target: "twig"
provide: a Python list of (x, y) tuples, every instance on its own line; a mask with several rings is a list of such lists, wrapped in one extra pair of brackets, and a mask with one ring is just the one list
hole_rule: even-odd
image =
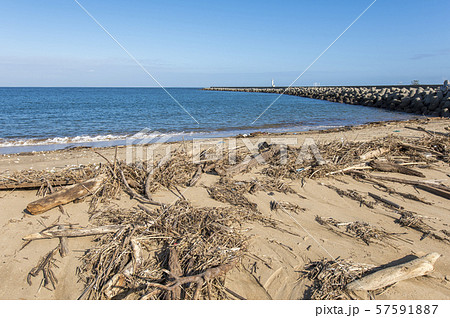
[(368, 192), (369, 196), (370, 196), (376, 200), (384, 203), (390, 206), (395, 208), (396, 209), (404, 209), (401, 206), (391, 201), (381, 197), (375, 194)]

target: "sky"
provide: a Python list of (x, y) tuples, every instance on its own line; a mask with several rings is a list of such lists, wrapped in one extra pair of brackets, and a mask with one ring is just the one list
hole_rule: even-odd
[[(120, 47), (74, 0), (0, 0), (0, 86), (139, 87), (158, 87), (156, 80), (165, 87), (252, 86), (269, 86), (273, 78), (276, 85), (356, 85), (410, 84), (413, 79), (425, 84), (437, 84), (450, 77), (450, 26), (448, 17), (450, 0), (377, 0), (294, 84), (293, 82), (374, 0), (333, 0), (253, 1), (141, 0), (77, 0), (121, 45)], [(147, 70), (148, 74), (124, 51), (126, 50)]]

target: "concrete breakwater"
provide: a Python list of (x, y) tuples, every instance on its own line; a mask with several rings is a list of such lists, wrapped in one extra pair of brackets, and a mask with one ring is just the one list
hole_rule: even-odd
[(284, 94), (324, 100), (334, 102), (375, 107), (417, 114), (446, 117), (450, 117), (450, 90), (442, 90), (439, 85), (428, 85), (414, 86), (349, 86), (297, 87), (285, 88), (257, 87), (253, 88), (247, 87), (215, 87), (205, 88), (205, 90), (247, 92), (255, 92)]

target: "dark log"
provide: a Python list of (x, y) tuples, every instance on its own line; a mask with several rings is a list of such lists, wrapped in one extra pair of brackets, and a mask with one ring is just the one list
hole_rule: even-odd
[(420, 181), (408, 180), (385, 176), (381, 176), (371, 175), (369, 176), (359, 171), (351, 170), (344, 173), (355, 174), (363, 178), (375, 179), (405, 184), (411, 185), (439, 196), (443, 197), (450, 200), (450, 188), (444, 185), (436, 184), (432, 184)]
[[(47, 181), (35, 181), (37, 182), (33, 182), (11, 183), (6, 183), (0, 184), (0, 190), (4, 190), (23, 189), (38, 189), (42, 186), (47, 184)], [(82, 182), (82, 180), (62, 180), (60, 181), (49, 181), (49, 183), (53, 186), (66, 186), (75, 184), (79, 182)]]
[(375, 194), (368, 192), (369, 196), (370, 196), (376, 200), (384, 203), (395, 208), (396, 209), (404, 209), (401, 206), (391, 201), (381, 197)]
[(408, 126), (405, 126), (406, 129), (410, 129), (412, 130), (424, 132), (431, 136), (437, 135), (446, 136), (444, 137), (449, 137), (450, 135), (447, 133), (435, 131), (431, 131), (423, 128), (423, 127), (418, 126), (417, 128)]
[(426, 191), (436, 195), (450, 200), (450, 192), (442, 190), (438, 188), (431, 186), (432, 185), (416, 184), (418, 185), (414, 185), (418, 188)]

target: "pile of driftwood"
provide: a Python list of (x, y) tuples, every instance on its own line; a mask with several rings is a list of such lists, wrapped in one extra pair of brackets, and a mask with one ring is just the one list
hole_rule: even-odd
[(307, 298), (321, 300), (344, 299), (364, 299), (369, 298), (374, 299), (376, 295), (380, 295), (388, 288), (401, 281), (429, 274), (434, 270), (434, 264), (441, 255), (437, 253), (431, 253), (419, 258), (415, 257), (411, 260), (397, 265), (383, 265), (379, 267), (367, 264), (359, 264), (340, 259), (332, 260), (328, 260), (324, 259), (319, 261), (311, 262), (305, 266), (302, 275), (311, 280), (313, 284), (308, 292)]
[[(36, 188), (43, 197), (29, 204), (26, 209), (32, 214), (39, 214), (57, 207), (64, 213), (63, 205), (90, 196), (91, 227), (81, 228), (74, 224), (56, 223), (24, 238), (27, 243), (35, 240), (57, 238), (60, 244), (42, 258), (29, 274), (28, 281), (43, 272), (42, 286), (53, 286), (58, 282), (52, 270), (56, 265), (54, 256), (59, 251), (62, 257), (67, 251), (68, 238), (91, 235), (95, 237), (96, 245), (83, 256), (79, 274), (86, 287), (80, 298), (95, 299), (193, 299), (206, 298), (227, 299), (230, 291), (225, 288), (223, 275), (237, 265), (246, 247), (246, 240), (239, 227), (246, 222), (261, 222), (267, 226), (276, 227), (278, 223), (261, 215), (256, 204), (249, 200), (247, 194), (254, 194), (258, 191), (297, 194), (288, 183), (295, 179), (335, 177), (346, 174), (361, 182), (370, 183), (390, 196), (396, 196), (429, 204), (418, 196), (398, 191), (386, 183), (400, 183), (426, 191), (443, 198), (450, 199), (450, 188), (442, 184), (386, 176), (369, 172), (394, 172), (422, 179), (424, 174), (414, 166), (425, 166), (437, 161), (449, 163), (449, 136), (429, 135), (419, 140), (410, 140), (398, 137), (379, 138), (368, 142), (334, 141), (319, 145), (321, 160), (311, 157), (298, 161), (302, 148), (287, 147), (286, 163), (282, 162), (283, 151), (278, 145), (260, 144), (255, 154), (242, 147), (236, 149), (237, 164), (232, 165), (227, 162), (227, 154), (219, 160), (195, 163), (190, 155), (180, 150), (168, 160), (159, 162), (150, 167), (144, 162), (129, 164), (117, 160), (117, 152), (113, 160), (103, 157), (108, 164), (68, 169), (56, 173), (24, 172), (0, 177), (0, 189)], [(342, 299), (344, 287), (353, 280), (364, 275), (369, 268), (342, 261), (316, 261), (306, 270), (307, 277), (315, 281), (313, 299)], [(398, 223), (421, 232), (426, 236), (449, 242), (448, 233), (436, 231), (424, 222), (424, 217), (408, 211), (385, 196), (328, 186), (340, 195), (350, 198), (371, 209), (377, 204), (383, 204), (398, 215)], [(399, 237), (362, 222), (342, 223), (333, 219), (317, 217), (317, 221), (337, 233), (359, 239), (368, 244)], [(195, 208), (184, 197), (182, 188), (196, 185), (203, 173), (215, 174), (221, 177), (219, 181), (206, 188), (212, 199), (230, 204), (227, 208)], [(119, 197), (122, 191), (139, 202), (138, 207), (122, 211), (108, 204), (110, 200)], [(170, 205), (155, 201), (152, 195), (159, 189), (168, 189), (179, 199)], [(269, 208), (298, 214), (304, 209), (292, 203), (271, 201)], [(261, 177), (250, 181), (233, 180), (234, 175), (246, 173), (256, 167)]]
[[(390, 192), (403, 195), (384, 185), (382, 181), (406, 183), (449, 199), (448, 187), (431, 185), (427, 183), (377, 176), (372, 177), (364, 172), (372, 171), (393, 172), (423, 178), (424, 174), (410, 166), (425, 166), (438, 160), (449, 164), (449, 136), (433, 135), (416, 140), (400, 137), (377, 138), (367, 142), (341, 141), (333, 141), (317, 145), (317, 152), (321, 157), (320, 161), (309, 153), (305, 153), (301, 147), (287, 147), (286, 152), (279, 146), (262, 143), (256, 153), (252, 153), (245, 147), (237, 147), (235, 155), (238, 164), (229, 164), (227, 154), (217, 160), (194, 163), (192, 156), (180, 150), (173, 154), (168, 161), (157, 162), (152, 167), (148, 167), (146, 162), (127, 164), (115, 160), (106, 167), (100, 166), (74, 168), (51, 175), (42, 175), (42, 172), (22, 172), (9, 176), (0, 176), (0, 189), (10, 189), (27, 187), (31, 188), (44, 185), (49, 181), (53, 185), (67, 185), (91, 178), (101, 173), (109, 172), (113, 176), (115, 181), (125, 180), (127, 184), (136, 194), (149, 199), (152, 193), (161, 188), (166, 188), (178, 193), (177, 187), (194, 186), (203, 173), (210, 173), (229, 178), (249, 171), (254, 168), (261, 167), (261, 174), (267, 178), (258, 180), (257, 184), (251, 184), (247, 191), (250, 193), (260, 186), (266, 191), (275, 191), (287, 193), (295, 193), (283, 180), (313, 178), (346, 174), (354, 175), (380, 185)], [(118, 183), (112, 188), (117, 195)], [(410, 194), (407, 198), (414, 199)]]
[[(95, 236), (96, 246), (88, 250), (82, 258), (78, 273), (86, 287), (79, 299), (228, 299), (233, 292), (224, 287), (224, 275), (240, 262), (240, 258), (246, 249), (246, 237), (242, 234), (241, 227), (244, 222), (260, 222), (268, 226), (274, 226), (276, 222), (262, 216), (253, 205), (239, 197), (235, 198), (233, 194), (224, 196), (231, 202), (231, 207), (194, 208), (179, 192), (177, 201), (169, 205), (154, 201), (145, 185), (156, 183), (170, 190), (174, 189), (178, 190), (177, 185), (188, 183), (196, 173), (193, 169), (180, 173), (178, 177), (173, 179), (162, 178), (164, 171), (172, 171), (170, 164), (157, 168), (163, 171), (143, 174), (145, 167), (137, 165), (127, 165), (116, 160), (111, 163), (108, 159), (108, 163), (95, 177), (70, 186), (30, 203), (27, 207), (29, 213), (38, 214), (86, 196), (91, 196), (90, 220), (92, 225), (86, 228), (80, 228), (73, 224), (62, 224), (57, 222), (37, 233), (31, 234), (23, 238), (27, 245), (34, 240), (59, 238), (59, 245), (41, 259), (37, 265), (30, 271), (28, 281), (42, 272), (42, 284), (45, 288), (50, 284), (54, 287), (57, 281), (52, 269), (55, 265), (54, 257), (58, 250), (63, 255), (71, 238), (83, 236)], [(109, 200), (117, 195), (118, 189), (122, 189), (132, 197), (140, 202), (138, 207), (126, 210), (120, 210), (108, 204)], [(178, 167), (187, 167), (180, 162), (181, 158), (170, 162)]]
[[(349, 171), (371, 170), (389, 172), (396, 172), (421, 177), (425, 177), (421, 172), (408, 168), (409, 164), (424, 165), (437, 161), (450, 162), (450, 154), (449, 137), (437, 135), (426, 137), (416, 140), (400, 137), (377, 138), (367, 142), (339, 141), (326, 142), (317, 145), (317, 153), (313, 148), (306, 155), (301, 148), (287, 147), (287, 164), (280, 164), (283, 154), (279, 151), (273, 151), (268, 158), (268, 165), (262, 170), (266, 175), (276, 178), (298, 179), (307, 177), (312, 178), (318, 178), (331, 175), (347, 173)], [(376, 160), (378, 158), (384, 158), (384, 161)], [(320, 154), (321, 158), (316, 155)]]
[(6, 173), (0, 174), (0, 190), (27, 189), (41, 189), (41, 191), (49, 184), (53, 186), (62, 186), (71, 185), (87, 179), (92, 178), (97, 175), (102, 168), (102, 165), (98, 165), (92, 164), (92, 165), (72, 167), (57, 171), (28, 170), (15, 172), (7, 175)]
[(213, 299), (224, 299), (228, 298), (224, 283), (224, 275), (236, 265), (246, 248), (246, 238), (241, 232), (240, 224), (245, 221), (262, 219), (244, 209), (236, 208), (194, 208), (188, 202), (180, 200), (168, 207), (149, 208), (146, 204), (130, 210), (105, 209), (96, 213), (93, 221), (100, 226), (120, 225), (120, 230), (98, 237), (96, 246), (88, 250), (82, 258), (82, 265), (79, 269), (79, 274), (87, 287), (80, 298), (95, 299), (196, 299), (204, 298)]
[[(60, 240), (59, 246), (43, 257), (27, 276), (29, 282), (42, 271), (43, 275), (42, 283), (45, 288), (49, 283), (54, 287), (57, 280), (52, 270), (55, 254), (67, 247), (67, 241), (75, 237), (95, 235), (96, 245), (88, 250), (81, 259), (82, 263), (77, 272), (87, 287), (79, 298), (94, 299), (225, 299), (229, 298), (229, 290), (224, 287), (224, 275), (239, 263), (240, 258), (246, 250), (246, 238), (242, 233), (241, 224), (252, 221), (266, 222), (265, 218), (246, 209), (237, 207), (221, 208), (194, 208), (186, 201), (179, 200), (172, 205), (154, 208), (141, 204), (136, 208), (123, 210), (112, 207), (104, 207), (91, 216), (92, 227), (78, 228), (70, 224), (62, 225), (57, 222), (38, 233), (31, 234), (23, 238), (27, 243), (37, 240), (54, 238)], [(273, 221), (267, 220), (269, 226)]]
[(369, 245), (372, 243), (379, 243), (386, 240), (391, 239), (398, 239), (399, 233), (389, 233), (383, 230), (373, 226), (365, 222), (353, 221), (355, 222), (341, 222), (330, 217), (325, 218), (316, 215), (315, 220), (320, 224), (339, 235), (345, 235), (362, 240), (365, 244)]

